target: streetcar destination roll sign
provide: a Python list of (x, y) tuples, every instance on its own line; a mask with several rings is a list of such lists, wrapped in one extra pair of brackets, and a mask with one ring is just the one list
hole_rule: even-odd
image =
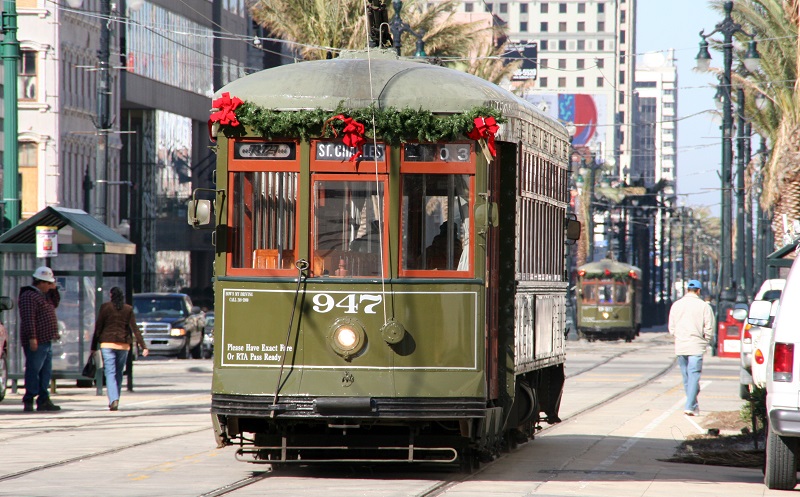
[(294, 142), (272, 142), (268, 143), (240, 142), (236, 142), (234, 149), (234, 159), (263, 160), (294, 160), (296, 157), (296, 147)]
[[(315, 156), (316, 160), (327, 161), (348, 161), (356, 152), (356, 148), (346, 146), (343, 142), (325, 141), (317, 141), (315, 148)], [(385, 144), (380, 143), (375, 146), (375, 144), (370, 143), (363, 145), (363, 155), (359, 158), (366, 161), (372, 161), (376, 160), (376, 155), (375, 151), (377, 150), (377, 159), (380, 163), (385, 161)]]

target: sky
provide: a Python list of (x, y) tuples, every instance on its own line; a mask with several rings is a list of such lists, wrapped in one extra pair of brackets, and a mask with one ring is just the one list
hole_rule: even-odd
[[(689, 116), (707, 110), (715, 110), (713, 99), (715, 92), (716, 76), (712, 73), (700, 73), (694, 70), (695, 58), (699, 49), (700, 31), (711, 32), (723, 18), (722, 14), (713, 11), (707, 0), (673, 0), (666, 2), (659, 0), (637, 0), (637, 53), (667, 50), (674, 47), (678, 74), (678, 100), (677, 117)], [(690, 207), (697, 206), (710, 207), (712, 215), (718, 216), (720, 208), (720, 180), (718, 175), (721, 161), (721, 142), (720, 119), (712, 120), (712, 113), (705, 113), (678, 121), (677, 152), (677, 184), (678, 202)], [(711, 50), (712, 67), (722, 67), (722, 53)], [(753, 141), (753, 146), (758, 147), (758, 141)]]

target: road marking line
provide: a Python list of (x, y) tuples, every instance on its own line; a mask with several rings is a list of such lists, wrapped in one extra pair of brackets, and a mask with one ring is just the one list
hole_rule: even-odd
[[(638, 441), (646, 436), (662, 422), (685, 405), (685, 397), (684, 397), (653, 420), (646, 426), (627, 440), (610, 455), (590, 471), (599, 471), (608, 468), (633, 447)], [(709, 381), (700, 381), (700, 391), (713, 382)], [(693, 424), (703, 432), (703, 430), (688, 416), (684, 416), (689, 422)], [(579, 484), (582, 490), (591, 482), (581, 481)]]

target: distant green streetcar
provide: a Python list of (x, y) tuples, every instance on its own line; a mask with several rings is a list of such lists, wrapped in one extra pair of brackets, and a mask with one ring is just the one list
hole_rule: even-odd
[(557, 422), (563, 384), (565, 296), (564, 250), (568, 221), (566, 217), (569, 138), (565, 127), (507, 91), (474, 76), (422, 62), (406, 60), (373, 51), (330, 60), (296, 63), (259, 72), (230, 83), (216, 94), (211, 123), (217, 142), (216, 190), (197, 190), (189, 208), (189, 222), (198, 227), (215, 218), (215, 346), (211, 412), (218, 445), (239, 445), (238, 457), (253, 462), (274, 464), (340, 461), (454, 463), (471, 470), (479, 459), (533, 436), (540, 421)]
[(589, 340), (604, 339), (623, 339), (629, 343), (639, 334), (641, 319), (641, 302), (642, 294), (641, 271), (638, 267), (608, 259), (585, 264), (578, 268), (577, 317), (577, 327), (579, 335)]

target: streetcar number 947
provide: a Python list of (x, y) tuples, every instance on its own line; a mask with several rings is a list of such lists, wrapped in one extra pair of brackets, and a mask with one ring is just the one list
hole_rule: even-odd
[(367, 314), (377, 314), (376, 308), (382, 301), (381, 295), (365, 294), (349, 294), (337, 301), (332, 295), (324, 293), (314, 294), (312, 301), (314, 305), (313, 310), (320, 313), (328, 313), (335, 309), (344, 309), (344, 314), (355, 314), (361, 312)]

